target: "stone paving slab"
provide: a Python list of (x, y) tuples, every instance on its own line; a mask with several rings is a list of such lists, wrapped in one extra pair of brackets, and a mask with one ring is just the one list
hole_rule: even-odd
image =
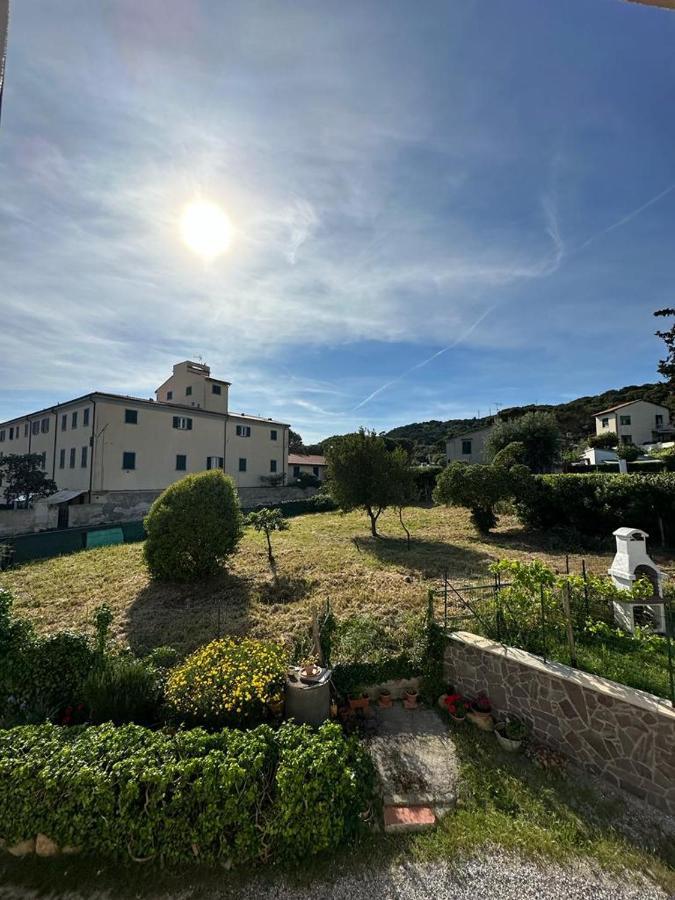
[(441, 814), (456, 805), (459, 766), (456, 751), (446, 725), (434, 710), (423, 708), (408, 710), (395, 703), (390, 709), (376, 709), (376, 733), (368, 742), (377, 773), (385, 806), (430, 806)]

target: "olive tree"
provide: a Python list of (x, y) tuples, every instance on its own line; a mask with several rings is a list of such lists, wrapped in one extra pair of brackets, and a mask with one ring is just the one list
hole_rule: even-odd
[(256, 531), (264, 534), (266, 539), (268, 559), (273, 573), (276, 577), (276, 565), (271, 542), (271, 532), (288, 530), (289, 526), (282, 512), (279, 508), (272, 509), (268, 508), (263, 509), (250, 513), (246, 520), (246, 524), (252, 526)]
[(184, 477), (173, 483), (154, 501), (145, 520), (147, 536), (144, 549), (144, 556), (151, 575), (160, 580), (188, 582), (215, 574), (229, 555), (233, 553), (242, 535), (242, 517), (234, 481), (219, 468)]
[(401, 447), (389, 449), (384, 438), (374, 432), (361, 428), (358, 432), (330, 439), (326, 447), (329, 493), (341, 510), (350, 511), (358, 508), (365, 510), (369, 518), (372, 536), (378, 537), (377, 526), (378, 519), (384, 509), (391, 506), (401, 507), (406, 501), (411, 477), (407, 455)]
[(451, 506), (460, 506), (470, 509), (472, 522), (481, 533), (488, 533), (497, 523), (495, 508), (498, 502), (521, 494), (527, 487), (530, 477), (527, 467), (520, 465), (509, 467), (499, 465), (471, 464), (457, 461), (452, 463), (439, 475), (433, 497), (436, 503)]
[(514, 442), (522, 444), (523, 449), (520, 461), (533, 472), (541, 473), (550, 471), (559, 457), (561, 441), (560, 429), (553, 414), (545, 412), (529, 412), (518, 418), (497, 423), (487, 442), (488, 455), (491, 460), (502, 450)]

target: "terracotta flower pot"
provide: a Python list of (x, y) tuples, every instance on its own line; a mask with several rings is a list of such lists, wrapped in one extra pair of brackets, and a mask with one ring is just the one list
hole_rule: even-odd
[(464, 723), (466, 720), (466, 714), (460, 716), (452, 713), (449, 713), (453, 721), (457, 723)]
[(367, 709), (369, 705), (369, 697), (366, 693), (361, 696), (355, 697), (349, 697), (349, 704), (350, 708), (354, 711)]
[(417, 708), (418, 694), (418, 690), (407, 689), (404, 696), (404, 707), (407, 709), (413, 709)]
[(392, 708), (392, 699), (391, 692), (385, 689), (380, 691), (378, 701), (380, 708)]

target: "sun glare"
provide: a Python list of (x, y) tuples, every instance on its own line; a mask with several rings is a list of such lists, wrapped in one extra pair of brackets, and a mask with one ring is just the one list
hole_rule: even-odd
[(199, 200), (189, 203), (183, 211), (180, 224), (182, 239), (191, 250), (206, 260), (211, 260), (227, 250), (231, 242), (233, 229), (230, 219), (220, 207), (213, 203)]

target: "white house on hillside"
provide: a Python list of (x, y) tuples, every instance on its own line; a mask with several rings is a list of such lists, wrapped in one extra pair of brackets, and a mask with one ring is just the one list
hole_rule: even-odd
[(460, 460), (469, 463), (486, 463), (486, 444), (494, 428), (494, 423), (482, 428), (466, 432), (448, 439), (446, 443), (446, 458), (448, 463)]
[(636, 400), (623, 403), (599, 412), (594, 415), (597, 435), (614, 432), (618, 437), (619, 442), (624, 444), (649, 445), (673, 439), (674, 430), (670, 421), (670, 413), (667, 407), (644, 400)]

